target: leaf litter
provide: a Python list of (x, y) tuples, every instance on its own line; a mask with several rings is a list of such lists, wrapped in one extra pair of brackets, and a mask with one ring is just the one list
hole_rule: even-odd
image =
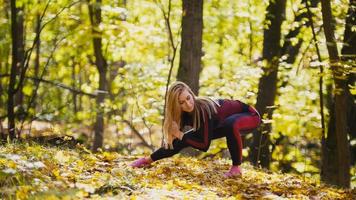
[(44, 146), (34, 143), (29, 144), (23, 143), (13, 143), (0, 147), (0, 196), (6, 199), (137, 199), (356, 199), (356, 189), (345, 190), (318, 183), (311, 179), (292, 174), (282, 174), (255, 168), (246, 162), (242, 164), (243, 176), (239, 178), (227, 179), (222, 176), (230, 168), (230, 161), (223, 159), (201, 159), (189, 157), (176, 156), (158, 161), (145, 168), (132, 168), (128, 165), (140, 156), (122, 155), (116, 152), (106, 152), (92, 153), (83, 146), (79, 145), (74, 149)]

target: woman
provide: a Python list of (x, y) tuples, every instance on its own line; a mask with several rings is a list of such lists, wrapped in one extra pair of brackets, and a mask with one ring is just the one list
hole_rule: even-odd
[[(249, 132), (258, 127), (261, 121), (260, 115), (253, 107), (241, 102), (237, 100), (224, 100), (220, 99), (216, 101), (208, 98), (197, 97), (185, 83), (181, 82), (175, 82), (169, 89), (167, 96), (167, 104), (165, 110), (165, 119), (163, 127), (164, 135), (164, 146), (157, 150), (148, 157), (141, 158), (135, 161), (130, 165), (133, 167), (143, 167), (148, 165), (157, 160), (172, 156), (178, 153), (184, 148), (189, 146), (206, 152), (210, 146), (211, 140), (223, 137), (227, 137), (227, 144), (232, 160), (232, 166), (229, 172), (225, 173), (225, 177), (242, 176), (240, 166), (242, 159), (242, 147), (241, 132)], [(184, 133), (181, 131), (187, 128), (192, 128)]]

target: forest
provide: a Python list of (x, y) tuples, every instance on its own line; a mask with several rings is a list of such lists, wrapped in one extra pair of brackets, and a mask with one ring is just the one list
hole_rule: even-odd
[[(219, 0), (111, 0), (0, 0), (0, 198), (9, 199), (162, 199), (356, 199), (356, 0), (241, 0), (237, 1)], [(158, 161), (145, 168), (131, 168), (130, 163), (159, 149), (164, 142), (164, 123), (167, 109), (168, 89), (176, 81), (185, 82), (196, 96), (217, 99), (238, 100), (254, 107), (262, 118), (261, 124), (254, 130), (242, 135), (242, 177), (224, 179), (222, 175), (230, 166), (229, 142), (224, 138), (213, 140), (207, 152), (188, 147), (173, 157)]]

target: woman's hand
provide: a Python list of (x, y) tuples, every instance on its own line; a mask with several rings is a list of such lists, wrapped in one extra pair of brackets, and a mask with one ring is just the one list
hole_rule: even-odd
[(180, 140), (182, 139), (183, 135), (183, 134), (179, 129), (178, 125), (174, 120), (172, 123), (171, 130), (171, 134)]

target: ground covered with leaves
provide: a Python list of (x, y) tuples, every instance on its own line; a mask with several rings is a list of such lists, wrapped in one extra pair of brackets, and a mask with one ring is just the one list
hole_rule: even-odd
[(254, 168), (246, 163), (243, 164), (243, 177), (232, 179), (224, 179), (222, 174), (229, 169), (230, 160), (208, 159), (200, 160), (195, 158), (181, 157), (174, 157), (156, 162), (148, 168), (140, 169), (132, 169), (129, 164), (138, 157), (106, 152), (92, 153), (82, 146), (78, 146), (74, 149), (45, 146), (34, 143), (30, 144), (23, 143), (0, 145), (0, 196), (5, 199), (132, 199), (356, 199), (356, 190), (343, 190), (324, 185), (320, 185), (308, 179), (294, 175), (274, 173)]

